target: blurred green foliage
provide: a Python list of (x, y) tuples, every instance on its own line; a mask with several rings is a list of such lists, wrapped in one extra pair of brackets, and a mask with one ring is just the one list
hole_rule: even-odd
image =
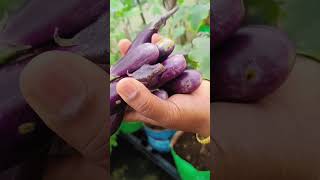
[[(168, 20), (166, 26), (161, 29), (160, 34), (175, 40), (176, 46), (174, 53), (181, 53), (186, 55), (190, 69), (191, 68), (199, 69), (203, 74), (206, 79), (210, 79), (210, 42), (210, 16), (210, 0), (178, 0), (179, 10), (175, 15)], [(120, 55), (118, 45), (119, 40), (126, 38), (126, 39), (133, 40), (138, 33), (149, 23), (155, 18), (165, 13), (166, 9), (163, 7), (162, 0), (111, 0), (110, 37), (110, 63), (113, 64), (120, 59)], [(144, 24), (142, 16), (144, 17), (146, 24)], [(199, 42), (206, 44), (204, 45), (199, 45)]]

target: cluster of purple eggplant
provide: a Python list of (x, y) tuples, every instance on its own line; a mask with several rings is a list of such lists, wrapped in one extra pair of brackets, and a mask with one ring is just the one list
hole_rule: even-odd
[(37, 0), (24, 1), (22, 6), (16, 11), (9, 14), (8, 18), (4, 19), (0, 31), (0, 87), (1, 87), (0, 100), (0, 172), (18, 164), (46, 150), (50, 147), (51, 138), (53, 134), (44, 124), (39, 117), (31, 108), (27, 103), (21, 93), (19, 85), (20, 74), (24, 68), (32, 58), (43, 52), (53, 50), (59, 50), (71, 52), (79, 54), (102, 67), (108, 64), (108, 56), (109, 52), (108, 41), (108, 19), (109, 3), (104, 0), (51, 0), (47, 1)]
[(265, 25), (261, 25), (243, 24), (243, 21), (246, 16), (246, 11), (243, 0), (216, 0), (211, 3), (211, 8), (213, 21), (212, 25), (213, 35), (212, 47), (214, 47), (213, 52), (212, 72), (214, 92), (211, 101), (245, 103), (249, 103), (256, 102), (273, 93), (285, 82), (293, 67), (296, 54), (294, 45), (289, 39), (287, 35), (278, 28)]
[[(201, 73), (192, 69), (187, 69), (187, 62), (183, 54), (172, 54), (175, 44), (171, 39), (163, 37), (155, 43), (151, 43), (151, 38), (153, 34), (158, 32), (160, 24), (164, 24), (162, 21), (166, 20), (168, 16), (167, 17), (162, 19), (161, 23), (154, 23), (145, 29), (140, 33), (137, 36), (130, 47), (127, 54), (123, 57), (115, 64), (111, 66), (110, 71), (111, 78), (112, 80), (110, 86), (110, 105), (111, 127), (111, 134), (113, 134), (118, 128), (123, 118), (127, 105), (121, 98), (117, 92), (116, 89), (117, 84), (122, 78), (129, 77), (133, 78), (144, 84), (147, 88), (157, 96), (163, 99), (166, 99), (168, 95), (179, 94), (189, 94), (196, 90), (200, 85), (202, 81)], [(168, 12), (170, 15), (177, 11), (178, 7), (177, 6)]]

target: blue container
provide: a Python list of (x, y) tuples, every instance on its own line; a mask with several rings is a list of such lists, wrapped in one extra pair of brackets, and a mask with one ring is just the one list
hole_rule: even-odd
[(176, 131), (174, 130), (165, 129), (163, 130), (156, 130), (149, 127), (145, 125), (144, 124), (144, 129), (146, 133), (147, 136), (157, 140), (170, 140), (173, 135), (174, 135)]
[(166, 153), (170, 152), (171, 148), (170, 145), (170, 141), (169, 139), (165, 140), (161, 140), (155, 139), (149, 136), (146, 138), (148, 138), (148, 142), (151, 147), (155, 150), (162, 153)]

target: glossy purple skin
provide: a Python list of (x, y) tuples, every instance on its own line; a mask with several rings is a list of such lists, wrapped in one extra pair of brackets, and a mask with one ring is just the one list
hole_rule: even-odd
[(164, 14), (160, 17), (156, 19), (142, 31), (137, 35), (135, 39), (132, 43), (128, 51), (128, 53), (132, 51), (136, 51), (134, 49), (141, 45), (145, 43), (151, 43), (151, 39), (153, 34), (158, 32), (162, 26), (164, 26), (169, 18), (176, 13), (179, 8), (177, 6)]
[(38, 46), (51, 40), (52, 40), (55, 28), (59, 28), (60, 35), (64, 37), (70, 37), (97, 20), (98, 17), (109, 10), (109, 3), (104, 0), (50, 0), (46, 1), (40, 0), (30, 0), (27, 4), (18, 11), (13, 16), (9, 18), (5, 29), (0, 32), (0, 42), (6, 42), (16, 44)]
[(159, 89), (155, 90), (152, 92), (152, 93), (158, 97), (164, 100), (168, 99), (169, 95), (168, 94), (165, 90)]
[(129, 75), (129, 76), (134, 78), (146, 86), (147, 88), (152, 89), (158, 85), (161, 76), (166, 70), (166, 68), (160, 63), (156, 63), (158, 64), (150, 65), (146, 64), (133, 73)]
[(201, 75), (198, 71), (194, 70), (185, 70), (179, 77), (173, 80), (166, 84), (165, 88), (171, 93), (176, 94), (189, 94), (196, 90), (201, 84), (202, 80), (202, 76)]
[(121, 108), (126, 105), (124, 101), (122, 100), (120, 96), (117, 92), (116, 88), (117, 84), (120, 80), (121, 79), (119, 79), (112, 81), (110, 84), (110, 102), (109, 100), (110, 104), (110, 115), (112, 115), (118, 112), (119, 110), (119, 108)]
[[(161, 73), (163, 73), (165, 69), (163, 65), (159, 63), (158, 64), (152, 65), (144, 65), (139, 69), (129, 76), (133, 78), (144, 84), (145, 86), (149, 88), (153, 86), (158, 83), (158, 79)], [(117, 83), (123, 78), (119, 78), (114, 80), (110, 83), (110, 114), (112, 115), (118, 112), (119, 110), (120, 109), (127, 105), (126, 104), (121, 98), (116, 89)]]
[(183, 73), (183, 72), (187, 67), (187, 63), (183, 55), (174, 55), (172, 56), (171, 56), (162, 63), (166, 69), (165, 72), (163, 72), (160, 78), (158, 86), (161, 86), (170, 81), (176, 78), (181, 74)]
[(109, 31), (107, 22), (109, 17), (108, 14), (105, 14), (102, 16), (95, 22), (91, 25), (84, 29), (76, 35), (73, 39), (75, 46), (66, 48), (67, 51), (73, 52), (83, 56), (95, 63), (105, 64), (109, 63), (108, 57), (109, 53)]
[(156, 45), (149, 43), (145, 43), (135, 48), (135, 50), (129, 52), (114, 65), (111, 68), (111, 76), (118, 77), (122, 77), (127, 75), (128, 73), (132, 73), (137, 70), (142, 66), (145, 64), (154, 64), (157, 62), (159, 55), (159, 51)]
[(169, 56), (173, 51), (175, 47), (175, 45), (174, 41), (168, 38), (163, 38), (155, 44), (157, 45), (157, 46), (159, 50), (159, 62), (161, 62), (169, 57)]
[(0, 67), (0, 87), (2, 87), (0, 95), (0, 167), (0, 171), (4, 170), (12, 166), (29, 158), (36, 154), (50, 142), (51, 131), (47, 128), (38, 116), (25, 101), (20, 91), (19, 80), (21, 71), (22, 71), (29, 59), (28, 60), (22, 61), (18, 63), (10, 64)]
[(213, 62), (213, 86), (216, 88), (212, 98), (216, 101), (245, 102), (252, 102), (257, 101), (266, 96), (272, 93), (280, 87), (286, 80), (292, 68), (295, 61), (295, 49), (292, 43), (284, 33), (277, 29), (266, 26), (251, 26), (242, 28), (234, 34), (216, 55), (215, 59)]
[(213, 37), (212, 35), (214, 45), (216, 46), (220, 44), (230, 37), (232, 33), (234, 33), (240, 26), (244, 18), (245, 14), (245, 9), (244, 5), (243, 0), (215, 0), (211, 3), (211, 7), (212, 19), (211, 28), (213, 31)]
[(125, 113), (124, 109), (120, 109), (118, 112), (110, 116), (110, 135), (113, 135), (119, 128), (121, 124)]

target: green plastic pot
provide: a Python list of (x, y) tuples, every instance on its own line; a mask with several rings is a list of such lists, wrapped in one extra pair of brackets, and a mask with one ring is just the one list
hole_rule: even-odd
[(121, 133), (128, 134), (130, 134), (135, 132), (139, 130), (143, 127), (143, 123), (139, 122), (123, 122), (120, 127), (120, 129)]
[(174, 145), (177, 141), (179, 137), (183, 135), (183, 132), (179, 131), (173, 136), (173, 137), (171, 141), (171, 153), (173, 157), (177, 170), (182, 180), (210, 180), (210, 175), (211, 175), (210, 171), (201, 171), (197, 169), (190, 163), (181, 157), (177, 154), (176, 153), (173, 147), (174, 147)]

